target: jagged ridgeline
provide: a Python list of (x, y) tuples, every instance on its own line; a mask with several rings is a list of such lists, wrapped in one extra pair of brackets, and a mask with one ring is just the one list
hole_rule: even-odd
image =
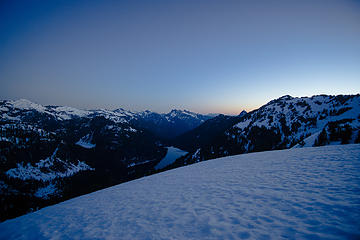
[[(296, 98), (285, 96), (270, 102), (258, 109), (248, 113), (244, 112), (236, 116), (219, 115), (215, 117), (193, 113), (188, 111), (173, 110), (165, 115), (148, 111), (140, 112), (133, 112), (122, 109), (112, 110), (92, 110), (86, 111), (68, 107), (44, 106), (25, 100), (9, 101), (0, 101), (0, 220), (11, 218), (50, 204), (160, 171), (201, 161), (236, 154), (285, 148), (318, 146), (330, 144), (360, 143), (359, 129), (360, 125), (360, 95), (342, 95), (334, 96), (321, 95), (310, 97)], [(188, 152), (159, 171), (157, 165), (170, 154), (180, 154), (174, 147), (171, 152), (165, 147), (171, 145)]]
[(20, 215), (43, 206), (149, 174), (165, 155), (167, 150), (163, 145), (164, 139), (173, 137), (197, 126), (211, 117), (186, 111), (174, 110), (167, 114), (160, 114), (147, 111), (134, 113), (123, 109), (118, 109), (113, 111), (103, 110), (86, 111), (68, 107), (50, 106), (43, 106), (23, 99), (15, 101), (0, 101), (0, 201), (1, 205), (0, 214), (1, 220)]
[(359, 143), (360, 139), (359, 131), (360, 125), (360, 95), (341, 95), (335, 96), (321, 95), (310, 97), (295, 98), (287, 95), (275, 100), (271, 101), (258, 109), (241, 116), (218, 116), (208, 121), (196, 128), (176, 138), (176, 145), (191, 152), (186, 158), (182, 159), (182, 163), (176, 163), (179, 165), (225, 156), (251, 152), (290, 148), (293, 147), (307, 147), (331, 144), (336, 144)]

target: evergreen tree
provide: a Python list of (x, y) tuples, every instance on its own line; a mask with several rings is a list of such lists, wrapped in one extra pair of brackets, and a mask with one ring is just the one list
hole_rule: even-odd
[(351, 138), (352, 132), (352, 131), (351, 127), (347, 124), (348, 125), (345, 125), (344, 129), (340, 129), (342, 130), (341, 133), (341, 143), (344, 144), (348, 144)]
[(358, 132), (358, 135), (355, 141), (355, 143), (360, 143), (360, 129)]
[(321, 132), (318, 137), (315, 141), (314, 146), (323, 146), (329, 144), (327, 132), (325, 127)]

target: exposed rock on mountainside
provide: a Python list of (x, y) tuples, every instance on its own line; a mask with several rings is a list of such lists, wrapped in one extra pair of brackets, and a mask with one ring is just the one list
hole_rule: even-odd
[[(176, 145), (194, 152), (199, 149), (200, 153), (201, 159), (208, 159), (243, 153), (277, 149), (282, 149), (294, 147), (315, 146), (331, 144), (338, 144), (355, 143), (360, 141), (359, 128), (360, 130), (360, 95), (341, 95), (335, 96), (321, 95), (310, 97), (295, 98), (287, 95), (278, 99), (271, 101), (258, 109), (246, 114), (241, 117), (220, 116), (206, 122), (202, 125), (177, 138)], [(188, 144), (190, 142), (196, 143), (192, 145)], [(196, 160), (186, 159), (191, 162)]]
[[(43, 106), (26, 100), (8, 101), (0, 101), (0, 220), (17, 216), (41, 207), (109, 186), (157, 172), (210, 159), (242, 153), (279, 149), (336, 144), (360, 143), (360, 95), (341, 95), (335, 96), (319, 95), (319, 96), (296, 98), (287, 96), (271, 101), (260, 108), (249, 113), (242, 112), (237, 116), (219, 115), (213, 118), (206, 115), (197, 114), (184, 110), (173, 110), (165, 115), (148, 111), (136, 113), (119, 108), (113, 111), (107, 110), (79, 110), (71, 107)], [(168, 143), (189, 153), (161, 168), (155, 168), (167, 154)]]

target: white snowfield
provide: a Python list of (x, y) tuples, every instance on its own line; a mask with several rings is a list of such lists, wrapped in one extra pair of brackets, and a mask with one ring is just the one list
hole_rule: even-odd
[(189, 239), (360, 239), (360, 145), (340, 145), (314, 148), (306, 148), (245, 154), (208, 161), (180, 168), (132, 181), (76, 198), (0, 224), (0, 239)]

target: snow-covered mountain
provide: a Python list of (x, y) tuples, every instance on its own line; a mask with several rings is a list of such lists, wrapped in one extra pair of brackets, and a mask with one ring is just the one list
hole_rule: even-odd
[(8, 220), (0, 224), (0, 239), (360, 239), (359, 221), (360, 215), (359, 201), (360, 177), (360, 145), (341, 145), (312, 148), (294, 149), (245, 154), (208, 161), (150, 176), (79, 197), (12, 220)]
[(208, 117), (186, 111), (174, 110), (167, 114), (159, 114), (151, 112), (132, 112), (120, 108), (112, 111), (103, 109), (97, 110), (80, 110), (72, 107), (54, 106), (43, 106), (24, 99), (13, 101), (0, 101), (0, 197), (1, 201), (0, 214), (0, 220), (19, 215), (35, 208), (119, 183), (150, 174), (165, 155), (167, 151), (162, 140), (167, 133), (168, 138), (200, 125)]
[[(71, 107), (43, 106), (26, 100), (8, 101), (0, 101), (0, 220), (4, 220), (47, 205), (157, 172), (205, 160), (242, 153), (317, 145), (356, 143), (360, 141), (360, 95), (345, 95), (331, 96), (322, 95), (310, 97), (296, 98), (285, 96), (272, 101), (258, 109), (248, 113), (242, 112), (237, 116), (220, 115), (213, 117), (194, 113), (184, 110), (173, 110), (169, 113), (161, 114), (148, 111), (140, 112), (133, 112), (122, 109), (111, 110), (79, 110)], [(154, 169), (167, 155), (168, 143), (189, 153), (160, 169)]]
[(340, 141), (344, 143), (353, 143), (359, 135), (358, 131), (360, 127), (360, 95), (344, 96), (332, 96), (320, 95), (309, 98), (305, 97), (301, 98), (294, 98), (290, 96), (285, 96), (270, 102), (259, 109), (247, 115), (238, 123), (226, 132), (229, 137), (241, 143), (245, 138), (244, 146), (246, 151), (257, 151), (257, 144), (251, 140), (251, 135), (259, 129), (267, 131), (277, 136), (279, 139), (269, 146), (269, 149), (283, 147), (288, 148), (293, 146), (298, 143), (303, 146), (302, 141), (306, 141), (307, 145), (311, 146), (316, 145), (320, 145), (323, 143), (310, 142), (306, 140), (310, 137), (313, 138), (313, 135), (318, 135), (322, 131), (326, 131), (329, 136), (329, 141)]
[(46, 118), (58, 121), (64, 121), (79, 118), (87, 118), (102, 117), (116, 123), (129, 123), (140, 128), (143, 128), (153, 133), (158, 136), (166, 139), (170, 139), (175, 137), (198, 126), (208, 119), (213, 118), (209, 115), (204, 115), (195, 113), (185, 110), (180, 110), (174, 109), (167, 113), (161, 113), (152, 112), (148, 110), (140, 112), (133, 112), (121, 108), (114, 110), (98, 109), (100, 110), (82, 110), (70, 107), (58, 106), (43, 106), (24, 99), (12, 101), (0, 101), (0, 113), (1, 119), (16, 121), (27, 120), (34, 115), (41, 115), (42, 118)]
[(244, 114), (237, 116), (228, 116), (221, 114), (206, 121), (198, 127), (183, 134), (179, 136), (174, 139), (174, 143), (182, 148), (190, 151), (194, 151), (201, 146), (205, 146), (209, 144), (221, 134), (229, 128), (239, 121)]
[(136, 117), (135, 113), (120, 109), (114, 111), (100, 110), (86, 111), (68, 107), (48, 106), (42, 106), (23, 99), (15, 101), (0, 101), (0, 197), (1, 201), (0, 214), (0, 220), (19, 215), (35, 209), (79, 195), (149, 174), (153, 167), (160, 162), (167, 150), (158, 143), (159, 139), (151, 133), (132, 124), (131, 120)]
[(175, 109), (165, 114), (161, 114), (149, 111), (141, 112), (137, 114), (137, 119), (132, 122), (138, 126), (146, 129), (152, 132), (158, 136), (164, 139), (171, 139), (184, 133), (197, 127), (207, 120), (212, 118), (211, 116), (194, 113), (186, 110), (177, 110)]
[[(336, 96), (322, 95), (307, 97), (295, 98), (287, 95), (275, 100), (271, 101), (258, 109), (241, 116), (226, 116), (214, 118), (208, 121), (202, 125), (186, 133), (177, 139), (177, 146), (188, 150), (194, 152), (200, 149), (201, 159), (207, 159), (243, 153), (277, 149), (282, 149), (294, 147), (315, 146), (331, 144), (342, 144), (360, 142), (360, 95), (340, 95)], [(216, 123), (205, 128), (211, 122)], [(193, 141), (192, 145), (186, 144)]]
[(0, 111), (2, 120), (6, 120), (6, 119), (15, 121), (19, 121), (24, 119), (28, 117), (33, 113), (43, 114), (45, 116), (54, 118), (57, 120), (68, 120), (77, 117), (85, 117), (91, 114), (91, 112), (77, 109), (69, 107), (49, 106), (45, 107), (41, 105), (37, 104), (25, 99), (19, 99), (21, 100), (5, 101), (0, 101)]

